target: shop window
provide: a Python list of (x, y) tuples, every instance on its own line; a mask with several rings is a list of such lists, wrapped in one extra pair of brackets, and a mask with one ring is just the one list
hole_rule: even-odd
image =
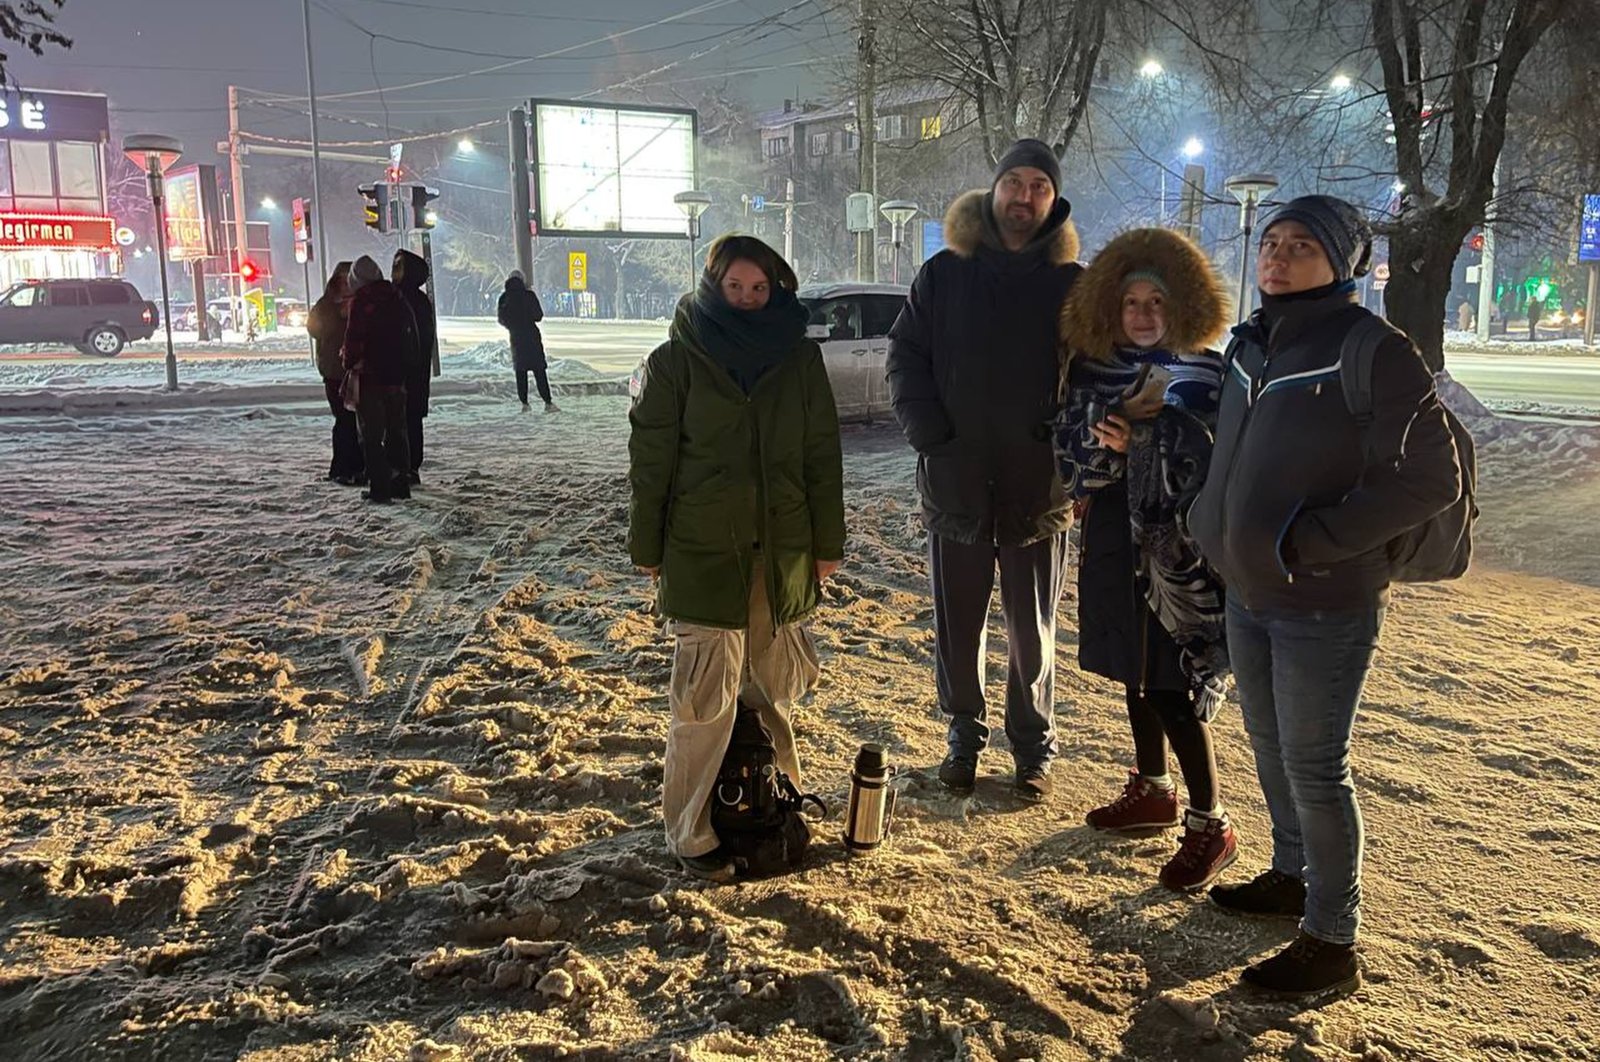
[(83, 142), (57, 142), (56, 147), (56, 161), (59, 187), (58, 194), (63, 199), (89, 200), (98, 203), (100, 196), (99, 154), (95, 144)]
[(20, 201), (32, 198), (49, 200), (45, 208), (51, 208), (56, 194), (51, 163), (51, 144), (43, 142), (12, 141), (10, 147), (13, 192)]

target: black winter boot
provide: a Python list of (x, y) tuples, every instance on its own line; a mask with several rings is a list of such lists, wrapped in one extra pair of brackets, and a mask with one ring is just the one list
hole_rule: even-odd
[(1362, 983), (1354, 944), (1336, 944), (1302, 933), (1287, 948), (1268, 959), (1246, 968), (1240, 977), (1243, 983), (1261, 990), (1282, 995), (1299, 996), (1354, 990)]
[(976, 758), (950, 753), (938, 768), (938, 779), (944, 787), (954, 793), (961, 795), (969, 794), (974, 790), (977, 765)]
[(1232, 913), (1267, 917), (1300, 919), (1304, 913), (1306, 887), (1303, 881), (1269, 868), (1251, 881), (1240, 885), (1216, 885), (1209, 890), (1209, 897), (1212, 903)]

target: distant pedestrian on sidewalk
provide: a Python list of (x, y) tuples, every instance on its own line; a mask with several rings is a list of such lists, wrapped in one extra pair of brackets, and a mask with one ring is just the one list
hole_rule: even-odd
[[(1153, 228), (1127, 231), (1106, 245), (1074, 286), (1061, 320), (1070, 391), (1056, 437), (1063, 477), (1080, 511), (1081, 557), (1078, 570), (1079, 666), (1123, 685), (1137, 766), (1118, 798), (1087, 813), (1088, 825), (1113, 832), (1184, 826), (1183, 843), (1159, 873), (1163, 884), (1180, 891), (1200, 891), (1237, 857), (1237, 841), (1221, 800), (1209, 723), (1224, 699), (1228, 672), (1222, 586), (1208, 569), (1180, 516), (1199, 491), (1210, 461), (1223, 361), (1210, 347), (1225, 333), (1230, 318), (1228, 298), (1209, 261), (1193, 243), (1169, 229)], [(1189, 799), (1183, 812), (1168, 770), (1168, 743), (1183, 771)]]
[(350, 295), (348, 284), (351, 261), (341, 261), (334, 268), (323, 293), (308, 313), (307, 329), (315, 344), (316, 365), (324, 381), (326, 394), (334, 419), (332, 430), (332, 456), (327, 479), (350, 487), (366, 481), (365, 468), (355, 413), (346, 407), (341, 392), (345, 371), (341, 358), (344, 343)]
[(410, 497), (408, 475), (410, 463), (406, 424), (406, 383), (408, 368), (419, 358), (416, 327), (409, 305), (371, 257), (361, 255), (352, 266), (348, 279), (352, 295), (342, 358), (346, 371), (346, 405), (355, 407), (370, 485), (362, 496), (377, 504)]
[(939, 707), (949, 717), (947, 756), (937, 772), (941, 784), (960, 795), (974, 790), (979, 755), (989, 743), (984, 684), (988, 615), (998, 566), (1009, 658), (1004, 724), (1015, 766), (1014, 791), (1025, 800), (1043, 801), (1052, 791), (1049, 769), (1059, 750), (1054, 725), (1055, 615), (1063, 589), (1071, 503), (1055, 467), (1051, 428), (1063, 387), (1058, 331), (1062, 304), (1081, 269), (1070, 204), (1060, 195), (1060, 165), (1051, 148), (1038, 140), (1021, 140), (1002, 156), (990, 188), (966, 193), (952, 204), (943, 226), (948, 247), (923, 265), (890, 335), (887, 371), (895, 416), (918, 459), (917, 481), (928, 538), (934, 612), (936, 689)]
[(841, 443), (834, 400), (818, 344), (805, 338), (807, 312), (796, 297), (797, 281), (791, 267), (771, 248), (751, 236), (725, 236), (712, 245), (698, 290), (680, 301), (667, 341), (648, 357), (640, 395), (631, 411), (629, 552), (635, 565), (657, 580), (658, 606), (675, 641), (669, 696), (671, 718), (664, 765), (663, 808), (669, 846), (689, 873), (711, 880), (728, 880), (735, 870), (710, 822), (713, 791), (740, 705), (755, 710), (773, 739), (777, 767), (802, 787), (789, 706), (816, 684), (821, 667), (804, 623), (819, 603), (820, 585), (840, 567), (845, 543)]
[(1347, 403), (1340, 372), (1343, 341), (1374, 317), (1358, 303), (1356, 280), (1370, 265), (1372, 232), (1358, 208), (1331, 196), (1305, 196), (1278, 208), (1261, 230), (1257, 271), (1262, 307), (1236, 329), (1228, 352), (1215, 447), (1208, 477), (1189, 515), (1191, 532), (1227, 586), (1227, 641), (1244, 719), (1272, 826), (1271, 868), (1244, 885), (1213, 887), (1211, 900), (1231, 912), (1298, 918), (1301, 933), (1292, 946), (1243, 972), (1246, 983), (1280, 993), (1309, 994), (1359, 985), (1355, 945), (1361, 920), (1363, 828), (1350, 769), (1353, 728), (1365, 680), (1376, 650), (1394, 570), (1387, 545), (1461, 497), (1462, 475), (1453, 434), (1422, 358), (1408, 337), (1396, 331), (1378, 347), (1372, 365), (1370, 418), (1359, 424)]
[(497, 307), (497, 319), (508, 331), (511, 345), (519, 399), (525, 412), (529, 410), (528, 374), (532, 372), (546, 413), (557, 412), (558, 408), (553, 402), (547, 376), (546, 356), (538, 323), (543, 320), (544, 313), (536, 293), (528, 288), (521, 274), (514, 271), (507, 279)]
[(420, 484), (420, 470), (424, 457), (423, 419), (428, 416), (431, 378), (440, 374), (435, 307), (424, 289), (430, 269), (422, 257), (404, 249), (396, 250), (391, 269), (392, 282), (412, 312), (417, 334), (417, 358), (407, 369), (406, 389), (407, 395), (406, 410), (409, 459), (408, 479), (411, 484)]

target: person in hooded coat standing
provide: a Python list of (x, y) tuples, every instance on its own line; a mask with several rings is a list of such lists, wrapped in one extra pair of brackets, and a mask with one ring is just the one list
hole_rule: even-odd
[(401, 248), (394, 256), (391, 272), (392, 282), (411, 310), (416, 327), (418, 356), (407, 369), (406, 390), (407, 395), (406, 412), (410, 466), (407, 470), (409, 483), (418, 485), (424, 450), (423, 420), (428, 415), (431, 377), (440, 374), (435, 307), (425, 291), (430, 269), (422, 257)]
[[(1137, 765), (1119, 797), (1087, 813), (1087, 823), (1096, 829), (1129, 833), (1184, 825), (1183, 842), (1159, 873), (1162, 884), (1182, 892), (1202, 891), (1238, 856), (1234, 831), (1221, 802), (1209, 722), (1225, 698), (1228, 673), (1221, 587), (1185, 530), (1181, 516), (1200, 489), (1209, 464), (1223, 365), (1213, 349), (1230, 322), (1229, 302), (1222, 283), (1199, 247), (1170, 229), (1143, 228), (1123, 233), (1103, 248), (1071, 291), (1062, 315), (1063, 346), (1068, 359), (1069, 399), (1058, 421), (1057, 452), (1062, 474), (1081, 514), (1078, 583), (1078, 665), (1123, 685)], [(1183, 811), (1167, 767), (1169, 745), (1183, 770), (1190, 803)]]
[(416, 356), (416, 327), (409, 307), (372, 258), (362, 255), (352, 266), (349, 283), (352, 294), (342, 357), (347, 375), (345, 402), (355, 408), (369, 479), (369, 488), (362, 496), (375, 503), (388, 503), (397, 498), (410, 498), (407, 474), (410, 462), (406, 425), (406, 368)]
[(662, 801), (668, 844), (687, 872), (709, 880), (728, 880), (736, 869), (711, 824), (711, 800), (741, 704), (755, 711), (773, 738), (777, 766), (799, 788), (802, 778), (788, 709), (821, 675), (817, 655), (803, 624), (819, 603), (822, 585), (842, 562), (845, 537), (841, 442), (835, 403), (819, 347), (805, 336), (807, 312), (797, 299), (794, 271), (775, 251), (754, 237), (733, 235), (713, 243), (698, 290), (680, 302), (667, 341), (647, 358), (642, 390), (631, 412), (629, 554), (637, 568), (657, 580), (657, 604), (675, 641), (669, 696), (671, 715), (664, 764)]
[(341, 357), (345, 337), (349, 298), (348, 277), (352, 262), (342, 260), (335, 267), (322, 294), (308, 314), (307, 329), (315, 343), (316, 364), (324, 381), (326, 394), (334, 419), (332, 430), (332, 457), (327, 479), (348, 486), (366, 483), (365, 462), (362, 452), (355, 413), (346, 408), (341, 391), (345, 373)]
[(546, 372), (546, 357), (538, 324), (544, 316), (541, 304), (535, 292), (528, 288), (521, 274), (514, 271), (505, 282), (505, 289), (498, 302), (497, 317), (500, 324), (508, 330), (512, 350), (519, 397), (524, 411), (528, 411), (528, 374), (533, 374), (546, 413), (556, 412), (558, 408), (553, 402)]

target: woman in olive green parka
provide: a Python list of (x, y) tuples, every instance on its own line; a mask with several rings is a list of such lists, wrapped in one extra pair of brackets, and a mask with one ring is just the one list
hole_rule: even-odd
[(690, 873), (725, 881), (734, 871), (710, 825), (710, 797), (740, 702), (758, 711), (775, 741), (779, 768), (801, 784), (788, 707), (814, 685), (819, 673), (817, 657), (802, 623), (818, 605), (820, 583), (838, 569), (844, 545), (841, 448), (836, 409), (819, 348), (805, 337), (806, 311), (796, 298), (796, 275), (776, 252), (751, 236), (727, 236), (713, 244), (698, 290), (680, 303), (667, 341), (648, 357), (642, 391), (630, 413), (630, 555), (637, 567), (658, 580), (658, 605), (675, 640), (663, 801), (669, 845)]

